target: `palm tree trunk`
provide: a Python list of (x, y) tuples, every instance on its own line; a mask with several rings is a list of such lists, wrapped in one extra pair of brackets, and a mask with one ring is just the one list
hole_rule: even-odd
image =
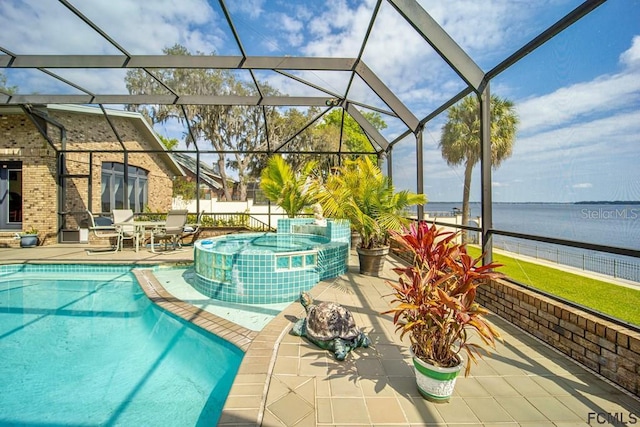
[[(468, 159), (465, 164), (464, 183), (463, 192), (462, 215), (462, 225), (466, 225), (469, 223), (470, 213), (469, 198), (470, 200), (470, 190), (472, 174), (474, 163)], [(462, 230), (461, 235), (463, 244), (466, 244), (468, 240), (467, 234), (467, 230)]]

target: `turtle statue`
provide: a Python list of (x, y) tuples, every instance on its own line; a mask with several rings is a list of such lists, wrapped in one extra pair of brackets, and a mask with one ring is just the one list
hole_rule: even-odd
[(317, 305), (313, 304), (312, 297), (306, 292), (301, 292), (300, 297), (300, 302), (306, 311), (307, 317), (300, 319), (293, 325), (292, 334), (307, 337), (311, 342), (324, 349), (333, 351), (337, 360), (344, 360), (350, 350), (359, 347), (367, 347), (371, 344), (369, 339), (356, 325), (351, 312), (339, 304), (331, 302), (322, 302)]

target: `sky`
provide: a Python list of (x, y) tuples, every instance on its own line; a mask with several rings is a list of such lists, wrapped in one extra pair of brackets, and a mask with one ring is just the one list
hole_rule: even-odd
[[(513, 101), (520, 120), (512, 155), (493, 171), (492, 195), (495, 202), (571, 202), (589, 200), (640, 200), (640, 0), (611, 0), (492, 80), (491, 93)], [(289, 56), (356, 57), (360, 51), (377, 0), (227, 0), (228, 7), (244, 49), (248, 55)], [(179, 43), (193, 52), (239, 55), (240, 50), (216, 0), (157, 0), (153, 2), (125, 0), (73, 0), (68, 2), (93, 21), (131, 54), (160, 54), (165, 47)], [(485, 73), (581, 3), (575, 0), (418, 0), (424, 9), (439, 23)], [(369, 40), (363, 52), (363, 61), (420, 120), (465, 87), (461, 79), (386, 1), (382, 0)], [(3, 0), (0, 4), (0, 48), (20, 54), (120, 54), (117, 49), (96, 32), (87, 27), (62, 4), (54, 0)], [(447, 114), (441, 114), (427, 124), (424, 134), (424, 171), (425, 193), (430, 201), (458, 201), (462, 200), (463, 166), (449, 166), (442, 158), (438, 144)], [(96, 93), (127, 93), (123, 70), (59, 70), (50, 70)], [(4, 69), (9, 85), (17, 85), (22, 93), (82, 93), (36, 70)], [(412, 135), (395, 145), (393, 156), (393, 177), (396, 188), (416, 190), (416, 142)], [(271, 72), (258, 72), (257, 77), (287, 94), (318, 96), (318, 92)], [(305, 72), (299, 76), (340, 93), (347, 88), (349, 73)], [(348, 98), (387, 110), (384, 104), (361, 80), (355, 79)], [(186, 130), (176, 122), (156, 126), (159, 134), (182, 139)], [(398, 119), (387, 117), (386, 139), (393, 140), (406, 129)], [(480, 200), (479, 164), (475, 166), (470, 199)], [(238, 72), (238, 78), (248, 78), (246, 73)]]

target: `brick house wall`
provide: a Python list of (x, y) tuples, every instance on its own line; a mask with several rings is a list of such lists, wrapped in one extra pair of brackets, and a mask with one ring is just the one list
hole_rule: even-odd
[[(4, 114), (0, 113), (0, 161), (21, 161), (23, 182), (23, 229), (38, 228), (40, 244), (46, 245), (58, 243), (57, 227), (58, 189), (56, 178), (56, 152), (39, 132), (31, 120), (25, 114)], [(92, 193), (89, 197), (89, 179), (75, 177), (66, 179), (66, 199), (60, 209), (64, 212), (77, 212), (64, 217), (63, 228), (76, 228), (87, 221), (86, 214), (81, 214), (91, 205), (92, 212), (99, 212), (101, 205), (101, 174), (102, 162), (125, 162), (122, 148), (109, 124), (101, 114), (72, 112), (57, 109), (48, 111), (50, 117), (65, 128), (67, 150), (116, 150), (121, 152), (107, 153), (66, 153), (66, 164), (69, 175), (88, 175), (91, 169)], [(171, 207), (174, 172), (159, 153), (129, 153), (128, 164), (148, 170), (148, 209), (157, 212), (167, 212)], [(139, 118), (109, 116), (127, 150), (143, 150), (151, 148), (148, 138), (140, 129)], [(0, 246), (19, 247), (19, 241), (13, 238), (17, 230), (0, 230)], [(59, 149), (62, 135), (58, 126), (47, 123), (47, 134)]]
[[(25, 115), (10, 114), (0, 116), (0, 161), (22, 161), (22, 189), (23, 193), (22, 208), (22, 230), (34, 228), (38, 229), (41, 240), (48, 241), (50, 236), (55, 236), (56, 232), (57, 186), (55, 178), (56, 170), (55, 152), (38, 132), (34, 125)], [(6, 232), (0, 232), (0, 245), (5, 246), (18, 247), (20, 241), (13, 239), (16, 229)]]

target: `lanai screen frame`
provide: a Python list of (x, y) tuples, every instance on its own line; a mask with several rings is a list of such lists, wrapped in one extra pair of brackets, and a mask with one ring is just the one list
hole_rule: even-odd
[[(346, 58), (248, 56), (224, 0), (218, 0), (241, 54), (237, 56), (200, 55), (196, 56), (138, 55), (130, 54), (102, 29), (66, 0), (58, 1), (121, 52), (121, 55), (22, 55), (14, 53), (1, 46), (0, 68), (38, 69), (84, 93), (80, 95), (13, 94), (0, 91), (0, 105), (18, 105), (37, 124), (42, 120), (31, 107), (35, 105), (58, 104), (98, 104), (122, 147), (125, 161), (128, 153), (137, 152), (126, 149), (104, 106), (117, 104), (152, 105), (179, 105), (186, 119), (185, 105), (214, 105), (300, 107), (326, 107), (316, 119), (334, 108), (342, 108), (359, 124), (372, 146), (373, 153), (304, 151), (305, 154), (349, 155), (358, 154), (376, 154), (378, 158), (387, 157), (387, 173), (393, 180), (392, 156), (394, 146), (412, 134), (415, 138), (417, 163), (416, 184), (417, 193), (424, 193), (423, 146), (423, 131), (429, 122), (466, 96), (473, 93), (479, 98), (481, 114), (481, 214), (483, 219), (481, 228), (457, 226), (481, 232), (485, 263), (492, 260), (492, 235), (501, 235), (640, 258), (640, 251), (516, 233), (493, 229), (491, 181), (489, 112), (490, 83), (495, 77), (603, 4), (607, 0), (587, 0), (510, 55), (491, 70), (484, 72), (429, 14), (414, 0), (378, 0), (357, 58)], [(384, 1), (391, 5), (438, 54), (465, 83), (467, 87), (421, 119), (417, 118), (363, 61), (362, 57), (379, 10)], [(179, 94), (167, 86), (153, 72), (153, 68), (194, 69), (248, 70), (258, 90), (258, 96), (198, 96)], [(51, 72), (50, 68), (115, 69), (143, 69), (172, 95), (140, 95), (94, 94), (78, 85)], [(327, 96), (303, 97), (281, 96), (264, 96), (254, 74), (258, 70), (274, 71), (322, 92)], [(344, 93), (337, 93), (304, 80), (287, 71), (350, 71), (350, 80)], [(392, 141), (388, 141), (359, 113), (358, 106), (399, 118), (406, 127), (406, 131)], [(356, 75), (388, 105), (388, 111), (348, 99), (347, 95)], [(61, 160), (57, 171), (61, 202), (64, 194), (63, 182), (64, 154), (72, 151), (56, 147), (53, 141), (47, 140)], [(260, 153), (268, 155), (279, 153), (300, 153), (296, 151), (287, 151), (286, 146), (294, 136), (273, 148), (268, 140), (268, 149)], [(215, 154), (221, 151), (202, 149), (194, 142), (197, 165), (202, 154)], [(418, 218), (424, 215), (424, 206), (418, 208)], [(190, 151), (175, 150), (179, 152), (194, 153)]]

